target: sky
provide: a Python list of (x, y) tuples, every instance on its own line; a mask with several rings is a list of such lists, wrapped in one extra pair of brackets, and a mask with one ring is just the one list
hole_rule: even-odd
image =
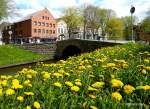
[(34, 12), (44, 9), (45, 7), (49, 9), (49, 10), (55, 18), (58, 18), (62, 16), (63, 15), (62, 10), (64, 8), (75, 6), (79, 6), (86, 3), (86, 4), (90, 4), (103, 8), (109, 9), (113, 9), (116, 13), (118, 17), (127, 16), (131, 15), (130, 14), (130, 11), (131, 5), (135, 6), (136, 9), (134, 15), (137, 16), (141, 21), (145, 16), (147, 14), (145, 14), (148, 9), (150, 9), (150, 0), (12, 0), (15, 2), (16, 6), (18, 9), (19, 16), (15, 17), (13, 17), (15, 18), (10, 20), (12, 21), (16, 21)]

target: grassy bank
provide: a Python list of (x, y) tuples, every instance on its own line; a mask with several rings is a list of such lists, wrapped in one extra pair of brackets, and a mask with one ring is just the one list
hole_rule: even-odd
[(41, 108), (42, 109), (137, 109), (141, 108), (145, 109), (149, 109), (150, 103), (150, 46), (147, 46), (135, 44), (127, 44), (125, 45), (103, 48), (90, 53), (85, 53), (80, 56), (76, 57), (71, 57), (65, 61), (61, 60), (55, 64), (44, 64), (42, 63), (37, 65), (36, 69), (27, 69), (25, 68), (15, 76), (1, 76), (0, 83), (0, 100), (1, 104), (0, 107), (3, 109), (9, 109), (13, 108), (22, 109), (26, 108), (27, 109), (33, 108), (37, 109)]
[(46, 56), (37, 54), (27, 51), (24, 50), (11, 45), (1, 45), (0, 48), (0, 66), (4, 65), (15, 64), (23, 62), (25, 62), (41, 59), (45, 57)]

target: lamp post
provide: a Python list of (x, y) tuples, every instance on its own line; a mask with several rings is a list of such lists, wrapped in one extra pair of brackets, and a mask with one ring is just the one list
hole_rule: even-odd
[(133, 28), (133, 14), (135, 11), (135, 7), (131, 5), (130, 14), (131, 12), (131, 25), (132, 37), (132, 41), (134, 41), (134, 37)]

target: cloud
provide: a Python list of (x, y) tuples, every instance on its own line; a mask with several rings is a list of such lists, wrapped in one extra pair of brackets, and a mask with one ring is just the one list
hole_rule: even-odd
[(136, 10), (134, 14), (135, 15), (139, 17), (141, 19), (143, 19), (145, 16), (146, 11), (150, 8), (150, 4), (149, 0), (134, 0), (133, 4), (131, 1), (133, 0), (14, 0), (16, 4), (16, 5), (19, 10), (18, 10), (22, 17), (23, 17), (31, 13), (42, 9), (46, 7), (48, 8), (55, 18), (56, 18), (60, 17), (63, 13), (61, 12), (63, 8), (74, 6), (80, 6), (80, 5), (85, 3), (90, 4), (92, 4), (100, 7), (103, 8), (113, 9), (117, 14), (118, 17), (127, 16), (131, 15), (130, 14), (131, 3), (132, 4), (135, 6)]

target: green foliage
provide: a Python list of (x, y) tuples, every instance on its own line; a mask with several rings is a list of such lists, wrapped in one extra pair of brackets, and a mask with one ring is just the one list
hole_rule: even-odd
[(68, 8), (64, 10), (64, 15), (62, 19), (66, 22), (67, 26), (68, 34), (69, 32), (69, 36), (70, 38), (71, 34), (73, 34), (73, 33), (77, 28), (79, 25), (80, 23), (81, 25), (81, 17), (79, 16), (78, 9), (74, 7), (70, 7), (72, 8)]
[(19, 63), (24, 62), (32, 61), (44, 58), (45, 57), (47, 56), (43, 55), (39, 55), (28, 51), (23, 50), (11, 45), (1, 45), (0, 48), (0, 66), (4, 65), (15, 64)]
[(5, 17), (8, 15), (7, 9), (7, 5), (8, 1), (6, 0), (0, 0), (0, 21)]
[(123, 24), (123, 23), (121, 19), (115, 18), (113, 18), (108, 21), (106, 31), (107, 31), (109, 36), (111, 36), (108, 38), (112, 38), (116, 39), (117, 38), (121, 38), (123, 33), (123, 27), (124, 29)]
[(150, 35), (150, 16), (149, 16), (145, 18), (142, 22), (141, 26), (143, 30), (145, 33), (149, 33)]

